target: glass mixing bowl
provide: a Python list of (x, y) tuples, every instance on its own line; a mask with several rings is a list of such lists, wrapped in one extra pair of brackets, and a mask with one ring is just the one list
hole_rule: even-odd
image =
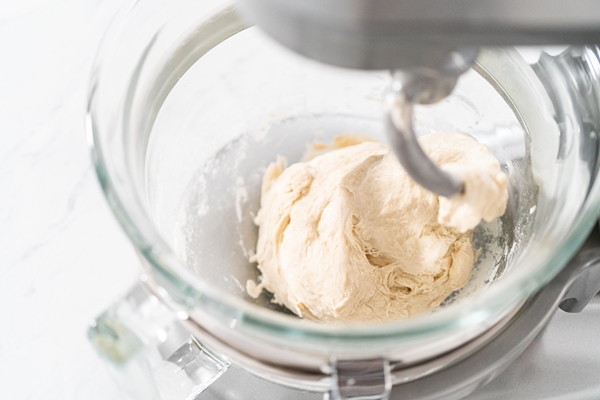
[(271, 303), (267, 294), (254, 301), (244, 292), (245, 281), (257, 278), (258, 270), (249, 262), (258, 232), (252, 220), (258, 208), (261, 174), (277, 155), (284, 155), (292, 162), (300, 160), (311, 142), (328, 140), (348, 131), (376, 137), (384, 142), (382, 108), (389, 77), (386, 71), (354, 71), (325, 66), (290, 53), (244, 22), (232, 6), (221, 1), (172, 0), (143, 0), (130, 2), (115, 19), (104, 40), (94, 65), (86, 123), (96, 171), (111, 208), (139, 253), (154, 292), (176, 310), (202, 342), (242, 366), (265, 377), (297, 387), (326, 391), (333, 359), (389, 359), (395, 366), (419, 363), (464, 344), (511, 316), (524, 302), (560, 271), (588, 234), (599, 215), (598, 151), (600, 51), (596, 46), (568, 48), (553, 57), (540, 49), (526, 49), (530, 63), (515, 49), (482, 49), (475, 67), (462, 77), (452, 96), (436, 105), (416, 108), (415, 125), (418, 133), (455, 129), (469, 132), (492, 148), (510, 179), (510, 198), (507, 213), (497, 222), (480, 225), (475, 232), (475, 243), (482, 250), (470, 282), (434, 312), (403, 321), (362, 325), (322, 324), (297, 318)]

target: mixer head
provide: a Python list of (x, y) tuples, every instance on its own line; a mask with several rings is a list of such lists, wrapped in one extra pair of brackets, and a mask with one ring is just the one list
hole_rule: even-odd
[(392, 81), (387, 99), (385, 121), (390, 142), (400, 162), (415, 181), (434, 193), (447, 197), (462, 193), (464, 186), (447, 173), (441, 170), (427, 157), (418, 144), (412, 125), (412, 105), (417, 104), (432, 104), (445, 98), (451, 93), (460, 75), (469, 69), (475, 61), (480, 46), (572, 44), (600, 43), (600, 14), (595, 0), (568, 2), (557, 0), (535, 0), (524, 2), (517, 0), (296, 0), (289, 1), (271, 0), (238, 0), (241, 12), (281, 44), (305, 56), (331, 65), (360, 69), (386, 69), (392, 71)]

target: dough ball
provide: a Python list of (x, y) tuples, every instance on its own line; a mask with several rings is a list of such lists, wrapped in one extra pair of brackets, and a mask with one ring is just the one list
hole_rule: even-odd
[[(398, 320), (425, 313), (434, 309), (454, 291), (464, 286), (469, 279), (476, 255), (472, 242), (472, 229), (482, 219), (490, 220), (504, 213), (507, 199), (506, 179), (491, 151), (469, 135), (459, 132), (426, 135), (419, 140), (424, 150), (437, 164), (463, 179), (475, 180), (465, 182), (465, 193), (450, 199), (439, 198), (414, 182), (402, 168), (394, 155), (387, 146), (375, 141), (365, 141), (349, 135), (338, 137), (333, 147), (342, 147), (321, 154), (310, 160), (285, 167), (285, 159), (281, 157), (269, 166), (263, 178), (261, 207), (256, 218), (259, 234), (256, 254), (253, 258), (261, 272), (260, 283), (248, 281), (247, 292), (256, 298), (264, 289), (274, 294), (273, 301), (286, 307), (301, 317), (327, 322), (358, 322)], [(472, 192), (482, 188), (483, 192)]]

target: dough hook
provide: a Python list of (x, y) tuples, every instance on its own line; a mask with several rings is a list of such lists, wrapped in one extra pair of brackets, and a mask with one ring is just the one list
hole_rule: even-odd
[(462, 193), (464, 189), (464, 184), (448, 173), (439, 168), (424, 152), (419, 144), (413, 128), (413, 104), (432, 104), (445, 98), (453, 89), (459, 75), (430, 76), (422, 72), (416, 73), (409, 73), (397, 71), (392, 73), (393, 79), (386, 101), (385, 124), (386, 132), (392, 148), (401, 164), (408, 174), (419, 184), (432, 192), (445, 197), (449, 197)]

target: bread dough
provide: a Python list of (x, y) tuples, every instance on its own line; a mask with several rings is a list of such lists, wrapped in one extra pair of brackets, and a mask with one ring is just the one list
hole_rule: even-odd
[(256, 220), (259, 230), (256, 254), (253, 258), (261, 272), (260, 283), (247, 282), (247, 292), (255, 298), (264, 289), (274, 294), (273, 301), (286, 307), (301, 317), (327, 322), (356, 322), (397, 320), (425, 313), (437, 307), (449, 294), (465, 285), (469, 278), (476, 256), (472, 241), (472, 229), (483, 218), (488, 221), (504, 214), (507, 200), (507, 180), (492, 152), (467, 133), (451, 132), (430, 134), (420, 138), (421, 146), (434, 162), (465, 181), (465, 193), (450, 199), (440, 198), (415, 183), (402, 168), (388, 147), (376, 141), (365, 141), (350, 135), (339, 136), (332, 147), (342, 147), (285, 168), (285, 159), (281, 157), (269, 166), (263, 178), (261, 204)]
[(482, 219), (489, 222), (504, 214), (508, 199), (508, 180), (506, 174), (502, 172), (498, 161), (488, 147), (479, 143), (471, 136), (465, 133), (453, 133), (451, 146), (447, 141), (445, 132), (426, 136), (428, 153), (443, 169), (465, 185), (463, 194), (447, 198), (439, 196), (439, 209), (438, 222), (443, 225), (457, 229), (461, 232), (467, 232), (479, 224)]

